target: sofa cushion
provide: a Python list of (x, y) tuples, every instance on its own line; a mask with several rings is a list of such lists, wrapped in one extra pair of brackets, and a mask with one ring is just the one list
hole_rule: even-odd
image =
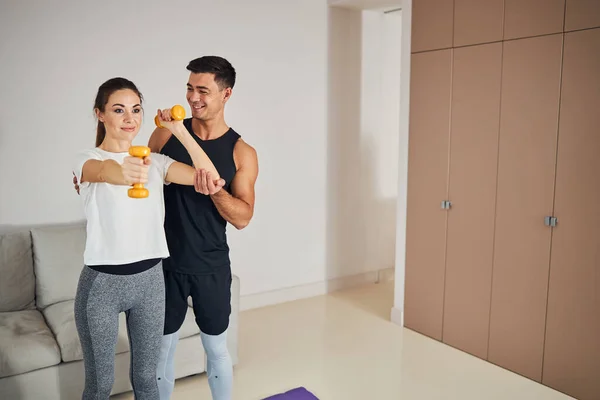
[(28, 309), (34, 309), (35, 305), (35, 280), (32, 257), (31, 238), (29, 231), (24, 232), (0, 234), (0, 273), (2, 277), (0, 280), (0, 312), (17, 311)]
[[(75, 361), (83, 359), (83, 354), (74, 318), (74, 300), (70, 300), (51, 305), (44, 309), (43, 313), (59, 345), (62, 359), (65, 362)], [(126, 325), (125, 313), (120, 313), (119, 318), (119, 330), (115, 355), (129, 351), (129, 346)]]
[(0, 312), (0, 378), (19, 374), (59, 364), (60, 360), (60, 352), (57, 344), (41, 313), (36, 310), (25, 310), (13, 312)]
[(52, 304), (74, 299), (78, 283), (80, 273), (83, 267), (83, 256), (86, 238), (85, 225), (77, 224), (77, 225), (36, 228), (31, 230), (33, 249), (34, 266), (36, 277), (36, 303), (38, 308), (42, 309)]

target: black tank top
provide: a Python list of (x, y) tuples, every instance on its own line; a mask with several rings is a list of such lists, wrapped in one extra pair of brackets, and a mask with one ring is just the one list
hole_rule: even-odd
[[(230, 267), (229, 248), (226, 235), (226, 228), (227, 222), (220, 214), (209, 196), (196, 192), (193, 186), (185, 186), (172, 183), (164, 186), (165, 216), (165, 221), (164, 225), (170, 257), (163, 261), (164, 268), (171, 271), (192, 274), (209, 274), (222, 271)], [(211, 160), (225, 183), (224, 189), (229, 192), (231, 182), (236, 172), (236, 168), (233, 156), (233, 149), (240, 135), (230, 128), (225, 134), (218, 138), (204, 141), (194, 134), (191, 125), (191, 118), (184, 120), (184, 125)], [(191, 157), (180, 141), (173, 135), (162, 148), (161, 153), (177, 161), (193, 166)]]

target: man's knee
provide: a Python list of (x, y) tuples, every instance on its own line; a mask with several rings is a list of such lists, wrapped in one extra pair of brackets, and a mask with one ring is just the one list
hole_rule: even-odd
[(174, 332), (174, 333), (162, 336), (162, 339), (157, 368), (157, 376), (161, 379), (166, 379), (172, 381), (174, 374), (174, 359), (176, 347), (179, 337), (179, 332)]
[(227, 331), (225, 331), (218, 335), (211, 335), (201, 332), (201, 337), (205, 350), (208, 359), (212, 360), (216, 360), (225, 358), (229, 357), (229, 351), (227, 345)]

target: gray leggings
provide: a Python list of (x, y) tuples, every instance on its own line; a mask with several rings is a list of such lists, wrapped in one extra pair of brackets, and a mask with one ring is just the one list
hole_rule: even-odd
[(130, 377), (136, 400), (159, 400), (159, 394), (156, 379), (156, 372), (164, 326), (165, 293), (162, 262), (150, 269), (133, 275), (116, 275), (98, 272), (84, 265), (79, 281), (75, 301), (75, 321), (83, 352), (85, 371), (85, 388), (81, 399), (105, 400), (109, 398), (114, 381), (114, 361), (118, 332), (118, 320), (120, 312), (125, 312), (126, 316), (131, 358)]

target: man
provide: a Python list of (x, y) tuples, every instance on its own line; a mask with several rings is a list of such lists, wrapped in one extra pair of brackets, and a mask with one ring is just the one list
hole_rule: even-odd
[[(202, 342), (207, 355), (207, 374), (213, 400), (231, 400), (233, 364), (227, 348), (226, 337), (230, 314), (231, 284), (232, 279), (226, 231), (227, 222), (239, 229), (246, 227), (253, 216), (255, 197), (254, 187), (258, 174), (257, 154), (224, 120), (224, 106), (231, 97), (236, 77), (236, 71), (226, 59), (214, 56), (206, 56), (191, 61), (187, 67), (190, 72), (187, 88), (187, 99), (193, 115), (183, 123), (212, 161), (223, 180), (215, 182), (208, 172), (202, 171), (198, 176), (195, 188), (171, 184), (165, 187), (165, 230), (171, 258), (164, 260), (164, 271), (166, 291), (165, 329), (157, 376), (162, 400), (168, 399), (172, 393), (174, 376), (173, 360), (178, 331), (184, 320), (188, 307), (187, 299), (191, 294), (196, 321), (201, 331)], [(190, 155), (177, 139), (166, 129), (156, 128), (149, 140), (149, 148), (192, 166)]]
[[(206, 170), (197, 174), (195, 188), (173, 184), (165, 185), (165, 229), (170, 258), (164, 260), (163, 267), (166, 290), (165, 325), (157, 376), (161, 400), (169, 399), (174, 387), (174, 356), (179, 330), (184, 320), (188, 307), (187, 298), (191, 295), (196, 322), (200, 329), (202, 342), (207, 356), (207, 374), (213, 400), (230, 400), (232, 395), (233, 369), (226, 338), (230, 315), (231, 283), (232, 279), (226, 231), (227, 222), (239, 229), (245, 228), (253, 217), (255, 197), (255, 184), (258, 174), (258, 163), (256, 151), (225, 123), (224, 108), (231, 96), (236, 77), (236, 71), (226, 59), (215, 56), (205, 56), (191, 61), (187, 67), (190, 73), (187, 85), (187, 99), (193, 115), (184, 121), (184, 125), (210, 158), (222, 178), (216, 182)], [(193, 165), (190, 156), (181, 143), (166, 129), (158, 128), (152, 133), (148, 144), (153, 152), (160, 152), (178, 161)], [(166, 110), (162, 112), (164, 119), (170, 118)]]

